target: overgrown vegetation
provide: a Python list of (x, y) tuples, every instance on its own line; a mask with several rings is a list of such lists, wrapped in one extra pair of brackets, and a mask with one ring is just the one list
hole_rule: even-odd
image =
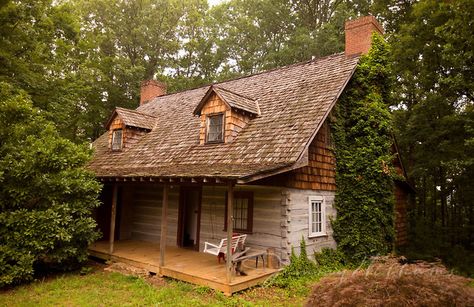
[(101, 185), (95, 180), (93, 175), (82, 168), (89, 158), (91, 152), (83, 146), (76, 145), (61, 137), (52, 123), (44, 119), (41, 111), (33, 107), (28, 95), (22, 91), (18, 91), (6, 83), (0, 82), (0, 287), (32, 279), (36, 267), (40, 266), (64, 268), (87, 259), (87, 247), (98, 235), (95, 230), (95, 223), (91, 217), (91, 209), (98, 205), (97, 197)]
[(289, 290), (293, 293), (297, 293), (303, 295), (307, 294), (309, 290), (309, 285), (317, 281), (322, 277), (332, 272), (335, 272), (346, 267), (345, 261), (340, 252), (332, 249), (324, 249), (318, 253), (314, 253), (314, 257), (316, 261), (310, 260), (307, 253), (305, 241), (303, 237), (300, 243), (300, 254), (297, 256), (293, 248), (290, 259), (290, 264), (284, 267), (282, 271), (267, 281), (265, 286), (274, 286)]
[(394, 223), (393, 219), (394, 205), (393, 182), (395, 173), (392, 165), (393, 157), (391, 147), (393, 143), (392, 132), (392, 121), (389, 107), (391, 90), (390, 85), (391, 81), (388, 46), (379, 35), (374, 34), (372, 38), (373, 44), (368, 54), (361, 57), (359, 64), (348, 86), (336, 105), (332, 127), (335, 144), (337, 189), (335, 201), (337, 216), (333, 222), (334, 236), (338, 244), (338, 249), (343, 252), (348, 261), (356, 263), (375, 255), (383, 255), (388, 253), (393, 249), (394, 233)]

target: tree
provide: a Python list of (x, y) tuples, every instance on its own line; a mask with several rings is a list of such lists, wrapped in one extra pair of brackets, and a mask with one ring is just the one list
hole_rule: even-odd
[(83, 168), (90, 156), (90, 151), (81, 145), (76, 145), (60, 136), (53, 124), (44, 117), (44, 112), (32, 106), (31, 98), (24, 92), (4, 82), (0, 82), (0, 287), (31, 279), (37, 265), (57, 266), (62, 268), (87, 259), (87, 246), (99, 237), (95, 229), (96, 225), (91, 216), (91, 210), (98, 205), (98, 195), (101, 185), (94, 179), (94, 175)]
[(76, 142), (80, 142), (87, 138), (89, 132), (87, 128), (89, 118), (87, 113), (89, 109), (84, 98), (88, 95), (94, 80), (90, 78), (90, 73), (82, 68), (84, 46), (79, 36), (80, 25), (77, 17), (68, 3), (48, 0), (22, 0), (20, 1), (7, 1), (0, 8), (0, 81), (5, 81), (27, 92), (35, 106), (44, 111), (44, 116), (53, 121), (62, 135)]
[(418, 191), (415, 209), (416, 222), (412, 228), (415, 232), (423, 230), (422, 225), (436, 237), (429, 240), (424, 236), (417, 238), (418, 249), (428, 248), (426, 244), (436, 242), (429, 247), (438, 256), (442, 256), (456, 243), (472, 250), (472, 230), (474, 226), (474, 169), (472, 163), (473, 115), (474, 81), (473, 33), (474, 2), (465, 0), (455, 1), (444, 1), (424, 0), (415, 4), (400, 30), (393, 38), (394, 51), (393, 56), (394, 67), (399, 81), (397, 88), (398, 103), (396, 112), (397, 132), (404, 158)]

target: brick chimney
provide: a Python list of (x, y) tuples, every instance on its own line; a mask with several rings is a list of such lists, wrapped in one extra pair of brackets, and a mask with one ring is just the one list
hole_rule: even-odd
[(140, 105), (146, 104), (148, 102), (152, 99), (156, 97), (166, 95), (166, 89), (167, 87), (165, 83), (155, 80), (146, 80), (141, 82), (140, 101)]
[(383, 29), (381, 26), (373, 16), (367, 16), (354, 20), (346, 21), (345, 26), (345, 54), (349, 56), (362, 53), (367, 54), (371, 46), (371, 38), (373, 31), (383, 35)]

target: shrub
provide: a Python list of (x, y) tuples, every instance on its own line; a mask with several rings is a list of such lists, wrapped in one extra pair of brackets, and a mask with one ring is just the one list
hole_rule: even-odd
[(348, 264), (343, 253), (340, 250), (327, 248), (323, 248), (320, 252), (314, 252), (314, 256), (316, 264), (321, 268), (323, 268), (327, 271), (337, 271), (342, 269), (348, 266)]
[(93, 208), (98, 205), (97, 197), (101, 187), (92, 174), (82, 168), (91, 156), (89, 150), (84, 146), (76, 145), (65, 139), (61, 138), (52, 123), (44, 119), (40, 110), (33, 107), (29, 98), (25, 93), (16, 91), (7, 83), (0, 83), (0, 287), (21, 282), (33, 278), (35, 266), (65, 268), (87, 259), (87, 246), (99, 236), (95, 230), (96, 224), (90, 215)]
[(293, 293), (305, 294), (309, 291), (308, 284), (317, 280), (327, 274), (333, 272), (343, 269), (345, 266), (344, 257), (342, 253), (336, 250), (330, 249), (324, 249), (319, 253), (314, 253), (314, 255), (316, 262), (309, 259), (307, 254), (305, 241), (303, 237), (300, 243), (300, 254), (296, 255), (293, 248), (290, 259), (290, 264), (283, 269), (278, 275), (266, 283), (270, 286), (275, 286), (288, 289)]

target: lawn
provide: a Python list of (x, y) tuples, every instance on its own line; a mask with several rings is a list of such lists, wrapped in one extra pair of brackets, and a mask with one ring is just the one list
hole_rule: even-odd
[(21, 286), (8, 290), (0, 291), (0, 306), (125, 306), (130, 305), (199, 306), (293, 306), (302, 305), (305, 299), (305, 294), (291, 295), (290, 291), (274, 287), (268, 288), (259, 287), (236, 294), (232, 297), (227, 297), (206, 287), (195, 286), (190, 284), (170, 279), (162, 279), (158, 277), (144, 278), (124, 275), (119, 273), (103, 271), (103, 267), (95, 265), (93, 271), (83, 276), (79, 272), (60, 275), (42, 280), (38, 280), (30, 284)]
[(105, 270), (106, 266), (92, 262), (86, 269), (87, 275), (76, 272), (47, 276), (28, 284), (0, 291), (0, 306), (148, 306), (152, 305), (175, 306), (301, 306), (306, 302), (310, 306), (331, 306), (335, 305), (354, 306), (420, 306), (474, 306), (474, 283), (473, 279), (455, 275), (438, 262), (432, 263), (423, 262), (401, 263), (401, 258), (389, 257), (380, 257), (366, 267), (341, 270), (334, 273), (315, 272), (310, 279), (305, 279), (304, 274), (298, 273), (299, 278), (288, 276), (285, 280), (289, 288), (267, 287), (256, 287), (227, 297), (220, 293), (205, 287), (192, 285), (184, 282), (152, 276), (137, 277), (109, 271), (112, 266)]

